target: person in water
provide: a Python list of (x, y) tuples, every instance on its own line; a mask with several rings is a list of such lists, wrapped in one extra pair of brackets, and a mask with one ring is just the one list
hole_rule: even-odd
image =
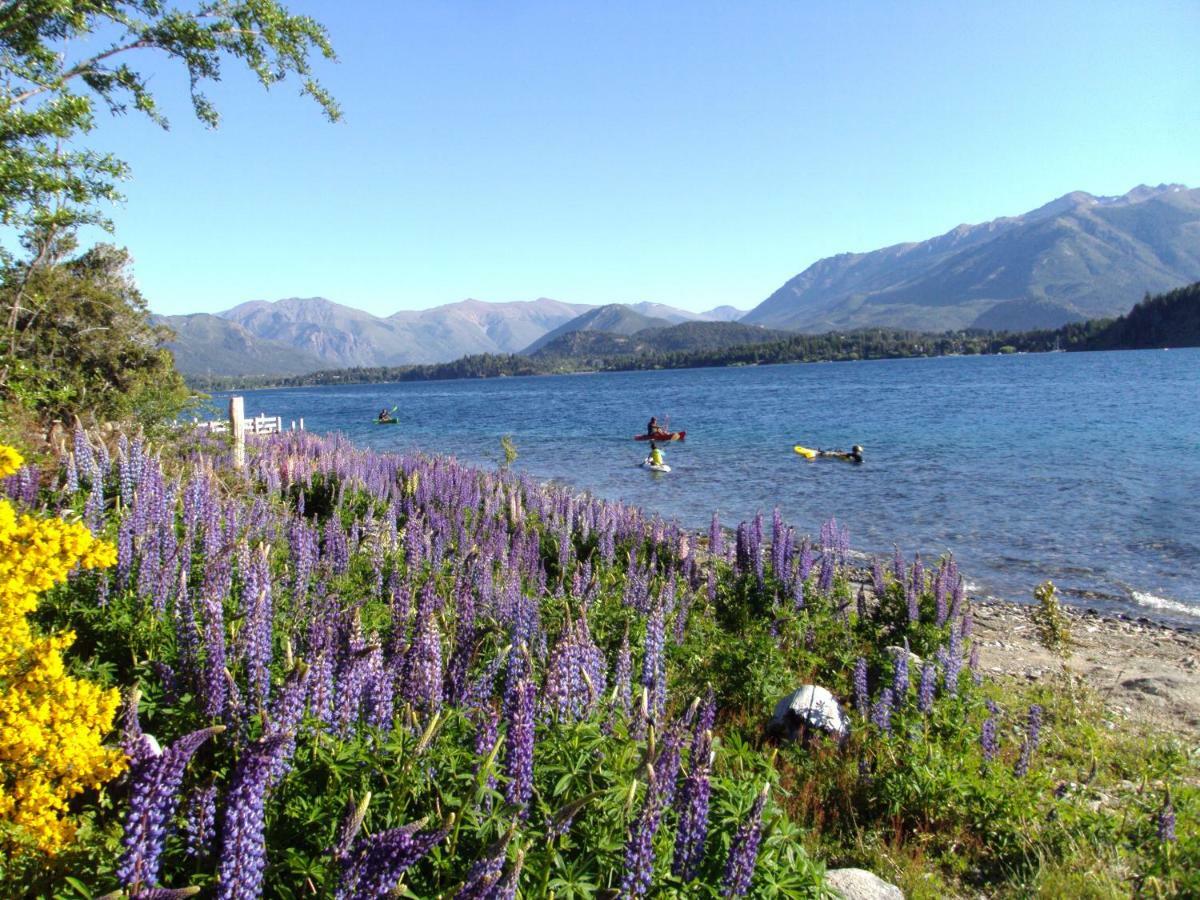
[(818, 456), (836, 458), (857, 463), (863, 463), (863, 448), (856, 443), (849, 452), (838, 450), (818, 450)]
[(657, 422), (657, 418), (652, 416), (648, 422), (646, 431), (647, 435), (652, 437), (661, 431), (661, 429)]
[(663, 457), (661, 452), (655, 443), (652, 440), (650, 447), (650, 454), (648, 458), (649, 464), (655, 466), (663, 466)]
[(391, 413), (388, 409), (384, 408), (379, 413), (377, 419), (381, 423), (393, 421), (393, 417)]

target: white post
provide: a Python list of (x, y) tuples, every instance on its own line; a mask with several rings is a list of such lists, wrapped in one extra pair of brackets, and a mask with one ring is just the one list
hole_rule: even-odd
[(234, 445), (234, 467), (243, 468), (245, 461), (244, 405), (244, 398), (240, 396), (231, 396), (229, 404), (229, 413), (230, 427), (233, 433)]

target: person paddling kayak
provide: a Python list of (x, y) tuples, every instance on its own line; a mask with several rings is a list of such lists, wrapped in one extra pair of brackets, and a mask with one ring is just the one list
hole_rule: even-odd
[(379, 412), (377, 419), (378, 422), (382, 423), (394, 421), (391, 411), (385, 408)]
[(662, 430), (658, 424), (656, 417), (652, 416), (648, 422), (646, 431), (647, 437), (652, 438)]
[(857, 463), (863, 463), (863, 448), (856, 443), (849, 452), (838, 450), (818, 450), (816, 455), (823, 457), (836, 458)]
[(664, 464), (662, 454), (655, 443), (651, 442), (648, 460), (651, 466), (661, 466)]

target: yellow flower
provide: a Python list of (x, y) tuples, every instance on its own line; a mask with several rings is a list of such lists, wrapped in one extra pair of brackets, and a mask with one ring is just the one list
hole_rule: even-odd
[(0, 445), (0, 478), (9, 476), (19, 470), (24, 463), (24, 459), (18, 451), (11, 447)]
[[(38, 594), (65, 580), (73, 567), (102, 568), (116, 563), (116, 550), (111, 544), (98, 540), (81, 524), (16, 514), (10, 503), (0, 500), (0, 831), (20, 843), (49, 854), (55, 852), (72, 839), (75, 827), (68, 814), (68, 800), (82, 791), (97, 787), (122, 772), (128, 763), (123, 753), (103, 745), (102, 739), (111, 729), (120, 694), (66, 674), (62, 653), (75, 639), (71, 632), (39, 636), (26, 618), (37, 608)], [(24, 460), (14, 449), (0, 445), (0, 478), (17, 470)]]

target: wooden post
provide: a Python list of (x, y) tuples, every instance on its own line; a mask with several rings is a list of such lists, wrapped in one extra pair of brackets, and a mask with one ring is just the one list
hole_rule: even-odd
[(244, 398), (240, 396), (231, 396), (229, 404), (229, 413), (230, 427), (233, 434), (234, 446), (234, 455), (233, 460), (235, 468), (243, 468), (245, 461), (244, 403)]

